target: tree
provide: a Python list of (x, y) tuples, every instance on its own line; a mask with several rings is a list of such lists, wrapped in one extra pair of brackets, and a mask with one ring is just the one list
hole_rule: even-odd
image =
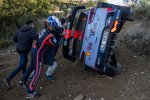
[(109, 2), (106, 0), (95, 0), (98, 2)]

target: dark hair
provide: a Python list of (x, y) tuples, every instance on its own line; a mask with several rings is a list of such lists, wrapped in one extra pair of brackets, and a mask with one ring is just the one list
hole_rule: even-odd
[(29, 20), (25, 23), (28, 25), (32, 24), (33, 23), (35, 22), (33, 20)]

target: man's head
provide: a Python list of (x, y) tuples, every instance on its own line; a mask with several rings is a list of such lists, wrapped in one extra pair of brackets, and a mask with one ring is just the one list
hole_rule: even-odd
[(30, 20), (26, 22), (27, 25), (33, 27), (34, 28), (35, 27), (34, 22), (35, 21)]
[(44, 23), (45, 27), (49, 30), (56, 30), (60, 27), (63, 27), (61, 25), (61, 21), (55, 16), (49, 16), (45, 22)]

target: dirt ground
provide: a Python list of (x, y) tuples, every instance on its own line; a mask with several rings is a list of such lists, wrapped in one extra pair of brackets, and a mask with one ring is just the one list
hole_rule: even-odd
[[(122, 46), (118, 46), (116, 53), (118, 61), (122, 63), (124, 68), (123, 67), (123, 71), (121, 74), (114, 77), (109, 77), (104, 75), (100, 75), (94, 72), (84, 70), (84, 69), (83, 65), (79, 63), (79, 60), (74, 63), (71, 62), (66, 60), (62, 57), (61, 51), (60, 49), (57, 55), (57, 61), (59, 66), (56, 71), (54, 76), (54, 80), (50, 81), (47, 81), (43, 76), (38, 84), (37, 90), (42, 96), (37, 100), (74, 100), (72, 99), (79, 95), (84, 95), (84, 100), (150, 100), (150, 58), (143, 56), (138, 56), (130, 52)], [(7, 49), (9, 50), (4, 50), (0, 51), (0, 100), (26, 100), (25, 98), (26, 94), (24, 89), (21, 89), (17, 86), (19, 77), (21, 76), (21, 73), (14, 78), (12, 82), (13, 82), (13, 86), (10, 90), (6, 90), (6, 88), (3, 83), (2, 80), (4, 78), (12, 71), (17, 64), (18, 62), (18, 55), (16, 54), (14, 49)]]

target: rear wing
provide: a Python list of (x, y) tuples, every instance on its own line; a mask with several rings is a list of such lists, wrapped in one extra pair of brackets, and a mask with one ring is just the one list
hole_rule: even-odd
[(114, 11), (116, 9), (121, 11), (121, 16), (123, 19), (130, 20), (131, 22), (130, 18), (128, 18), (130, 11), (130, 7), (120, 6), (112, 4), (102, 2), (98, 2), (97, 7), (98, 8), (112, 8)]

